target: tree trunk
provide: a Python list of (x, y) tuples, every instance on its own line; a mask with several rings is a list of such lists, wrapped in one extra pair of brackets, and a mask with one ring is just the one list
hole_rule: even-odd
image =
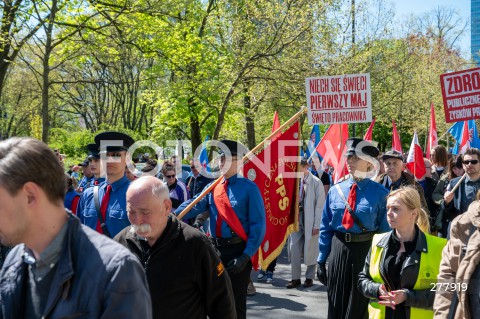
[(49, 60), (52, 50), (52, 44), (53, 30), (56, 12), (58, 8), (57, 5), (57, 0), (53, 0), (51, 8), (50, 19), (47, 25), (46, 31), (45, 52), (43, 59), (42, 89), (42, 108), (41, 112), (42, 120), (42, 140), (44, 143), (48, 143), (49, 129), (50, 125), (49, 120), (49, 86), (50, 84), (49, 79), (50, 69)]
[(190, 112), (190, 126), (191, 134), (192, 151), (193, 153), (202, 142), (201, 139), (200, 121), (199, 123), (198, 116), (194, 110), (196, 109), (194, 103), (195, 103), (193, 98), (191, 97), (188, 101), (189, 108)]
[(249, 84), (245, 82), (244, 91), (244, 98), (243, 100), (246, 124), (247, 145), (249, 149), (253, 149), (256, 145), (255, 137), (254, 116), (254, 112), (251, 106), (251, 97), (248, 92)]

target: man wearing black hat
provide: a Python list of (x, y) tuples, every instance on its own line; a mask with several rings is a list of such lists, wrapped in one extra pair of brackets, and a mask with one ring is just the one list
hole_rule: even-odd
[[(242, 159), (248, 150), (242, 144), (229, 140), (223, 140), (220, 144), (220, 151), (222, 151), (220, 167), (223, 175), (222, 179), (211, 192), (201, 199), (184, 218), (192, 218), (206, 211), (210, 212), (210, 232), (212, 236), (212, 242), (221, 253), (221, 259), (230, 277), (234, 294), (237, 318), (242, 319), (246, 318), (246, 292), (252, 264), (251, 259), (258, 249), (266, 232), (265, 210), (263, 200), (259, 190), (255, 183), (237, 174), (243, 164)], [(192, 200), (187, 200), (175, 212), (178, 216)]]
[(428, 207), (425, 199), (424, 192), (422, 187), (419, 183), (415, 181), (414, 177), (404, 172), (405, 166), (403, 161), (403, 157), (401, 153), (394, 150), (392, 150), (385, 153), (382, 157), (383, 162), (385, 170), (385, 173), (378, 176), (376, 181), (384, 186), (391, 191), (399, 188), (403, 186), (411, 185), (415, 187), (418, 192), (420, 196), (422, 207), (428, 212)]
[(88, 158), (78, 165), (82, 168), (82, 170), (83, 176), (79, 183), (77, 188), (76, 191), (80, 193), (82, 193), (89, 186), (91, 182), (94, 178), (94, 175), (90, 167)]
[[(359, 138), (349, 138), (347, 142), (346, 162), (349, 175), (347, 179), (337, 184), (329, 190), (322, 215), (322, 220), (320, 229), (318, 266), (317, 273), (318, 278), (327, 288), (328, 302), (329, 300), (328, 319), (336, 318), (341, 319), (349, 318), (354, 319), (368, 318), (368, 299), (361, 294), (356, 287), (359, 273), (364, 265), (366, 256), (370, 248), (373, 235), (390, 230), (386, 217), (386, 197), (388, 190), (380, 184), (373, 181), (367, 177), (373, 169), (373, 162), (380, 152), (370, 143)], [(327, 257), (329, 262), (327, 272), (326, 267)]]
[(90, 196), (87, 191), (90, 188), (94, 186), (101, 185), (105, 180), (105, 175), (101, 167), (100, 159), (99, 148), (96, 144), (92, 143), (87, 145), (86, 148), (88, 153), (87, 160), (89, 164), (89, 168), (92, 174), (92, 177), (88, 183), (84, 187), (81, 193), (81, 197), (80, 198), (76, 210), (77, 212), (80, 205), (85, 208), (85, 200)]
[(127, 150), (134, 142), (132, 138), (126, 134), (118, 132), (104, 132), (95, 136), (95, 143), (100, 151), (101, 157), (101, 166), (106, 170), (106, 181), (100, 185), (89, 188), (82, 196), (78, 206), (77, 213), (82, 223), (112, 238), (124, 228), (131, 224), (128, 220), (126, 208), (126, 192), (130, 183), (125, 173)]
[(102, 167), (100, 160), (100, 151), (98, 146), (94, 143), (87, 145), (88, 155), (88, 159), (90, 168), (94, 176), (87, 188), (94, 186), (100, 185), (106, 180), (105, 175), (105, 173)]

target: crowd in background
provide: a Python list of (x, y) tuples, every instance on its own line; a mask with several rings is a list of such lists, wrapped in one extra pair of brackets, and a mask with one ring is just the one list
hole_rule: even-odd
[[(290, 235), (287, 245), (292, 269), (292, 280), (286, 285), (287, 289), (312, 286), (315, 275), (327, 287), (329, 302), (329, 318), (361, 318), (368, 316), (372, 318), (426, 318), (430, 317), (479, 318), (480, 311), (479, 302), (480, 259), (479, 246), (480, 206), (478, 196), (480, 189), (480, 150), (471, 148), (461, 155), (451, 155), (444, 146), (437, 146), (431, 150), (430, 159), (424, 158), (426, 173), (418, 179), (405, 167), (406, 155), (395, 151), (381, 153), (372, 145), (363, 146), (362, 153), (379, 162), (378, 171), (374, 177), (366, 178), (358, 173), (369, 173), (374, 166), (358, 157), (358, 144), (366, 141), (354, 138), (347, 141), (347, 165), (349, 174), (337, 183), (333, 183), (333, 168), (316, 161), (310, 162), (303, 158), (300, 165), (298, 230)], [(123, 159), (116, 167), (107, 166), (107, 172), (101, 172), (98, 141), (88, 146), (89, 154), (85, 161), (69, 168), (65, 173), (66, 191), (64, 206), (79, 217), (82, 223), (113, 238), (122, 232), (124, 246), (129, 247), (128, 235), (125, 230), (130, 223), (126, 218), (125, 197), (131, 184), (146, 172), (156, 180), (162, 181), (170, 204), (164, 206), (169, 225), (178, 222), (167, 215), (180, 211), (219, 175), (219, 171), (208, 175), (197, 159), (190, 160), (187, 169), (183, 168), (179, 158), (174, 156), (160, 165), (146, 152), (129, 164), (124, 159), (125, 148), (107, 149), (108, 156)], [(210, 235), (214, 234), (207, 204), (202, 211), (181, 221)], [(258, 274), (258, 280), (273, 284), (276, 259)], [(147, 264), (152, 244), (136, 253), (143, 263)], [(242, 249), (239, 257), (227, 262), (229, 271), (238, 263), (252, 267), (243, 260)], [(107, 209), (120, 217), (104, 215), (105, 221), (97, 223), (97, 211), (104, 211)], [(249, 285), (240, 289), (248, 295), (256, 294), (251, 279)], [(153, 189), (158, 182), (142, 180), (142, 188)], [(1, 246), (0, 266), (4, 261), (10, 247)], [(305, 280), (302, 285), (300, 267), (302, 262), (306, 265)], [(234, 283), (232, 300), (238, 303), (238, 290)], [(96, 208), (96, 201), (93, 189), (100, 189), (100, 199)], [(237, 317), (245, 316), (246, 309), (236, 309)], [(227, 285), (225, 294), (232, 294), (232, 288)], [(55, 155), (61, 162), (64, 158), (55, 150)], [(435, 283), (455, 284), (445, 288)], [(211, 262), (219, 262), (218, 257), (210, 256)], [(219, 277), (224, 271), (217, 267)], [(408, 268), (411, 263), (418, 265)], [(218, 283), (224, 288), (225, 282)], [(116, 189), (124, 189), (120, 194)]]

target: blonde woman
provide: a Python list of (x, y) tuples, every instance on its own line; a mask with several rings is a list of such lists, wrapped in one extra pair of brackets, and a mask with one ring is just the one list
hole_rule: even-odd
[(442, 250), (446, 243), (445, 239), (429, 235), (429, 222), (427, 213), (421, 208), (421, 202), (419, 194), (413, 187), (407, 186), (391, 192), (387, 198), (387, 222), (393, 230), (387, 233), (375, 235), (363, 270), (359, 275), (358, 287), (365, 297), (370, 298), (369, 311), (369, 318), (387, 318), (391, 319), (418, 318), (434, 318), (432, 309), (435, 296), (435, 286), (442, 254)]

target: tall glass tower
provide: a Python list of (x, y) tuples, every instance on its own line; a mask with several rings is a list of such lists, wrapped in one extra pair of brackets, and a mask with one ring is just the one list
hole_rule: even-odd
[(480, 0), (471, 0), (471, 51), (472, 57), (475, 61), (478, 67), (480, 64)]

